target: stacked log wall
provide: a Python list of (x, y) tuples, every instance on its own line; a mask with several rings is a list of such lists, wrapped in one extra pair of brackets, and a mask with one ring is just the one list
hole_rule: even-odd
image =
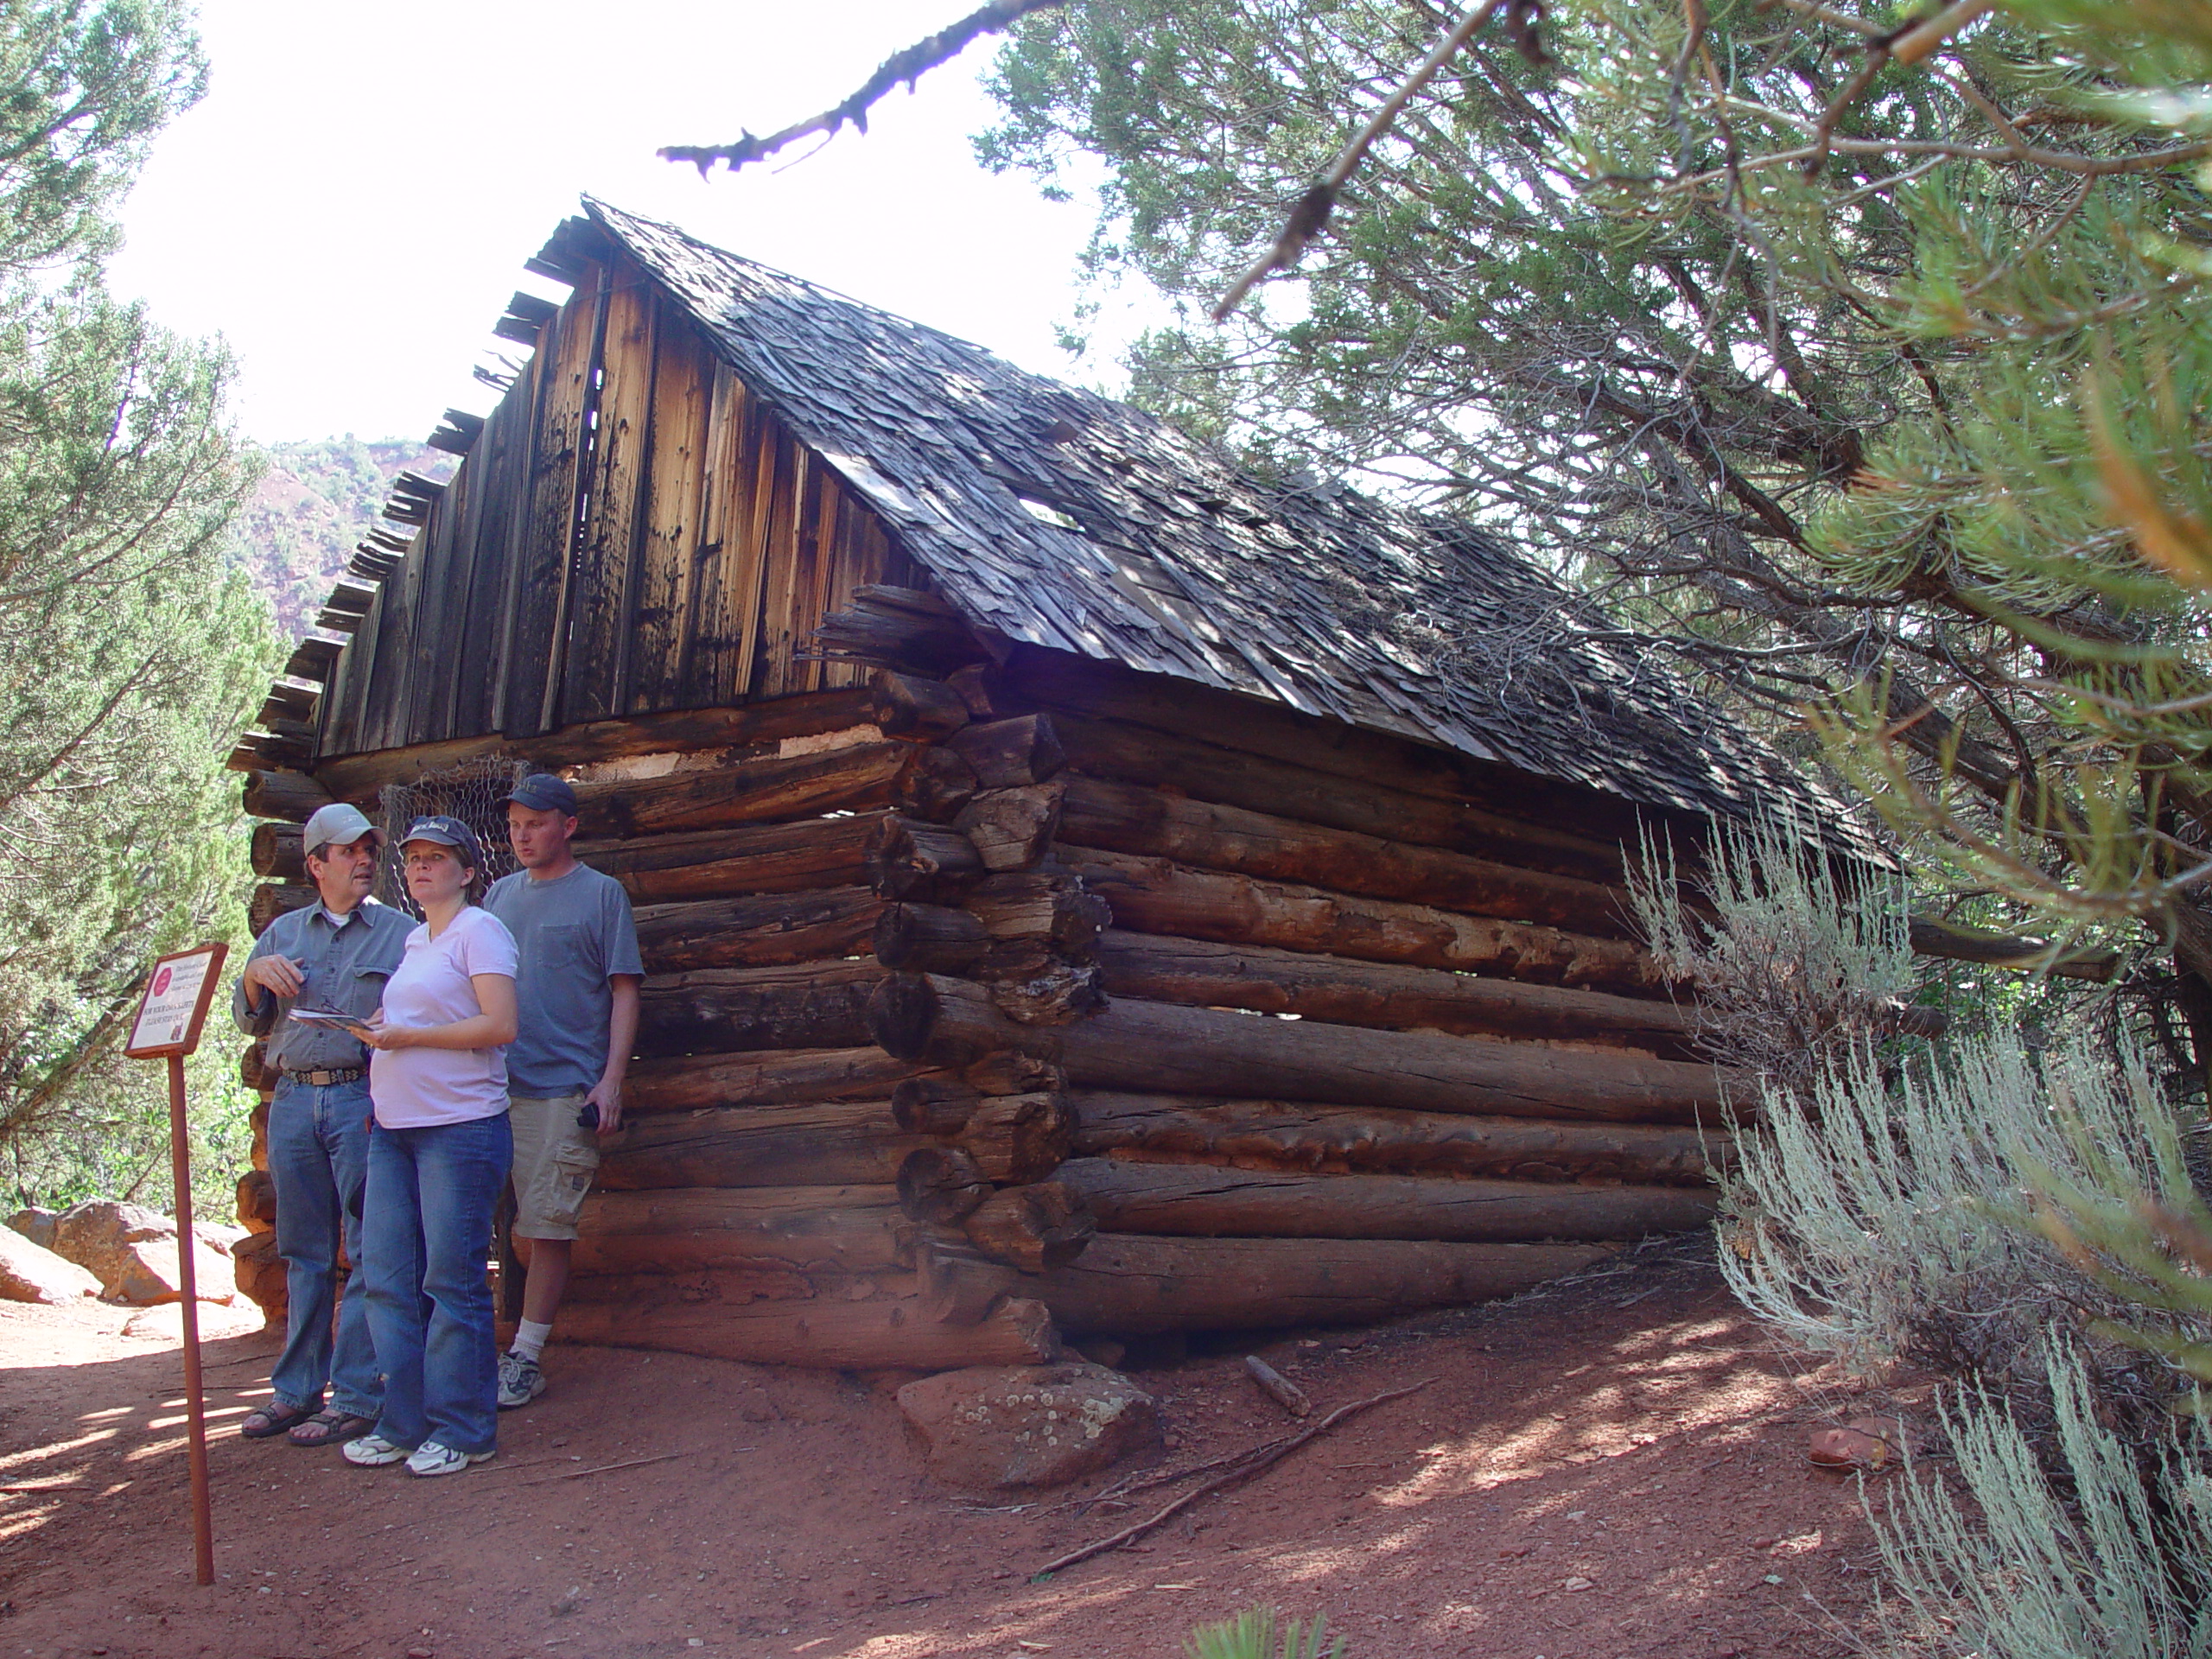
[(578, 769), (580, 859), (622, 882), (635, 906), (646, 975), (623, 1132), (608, 1146), (584, 1214), (560, 1330), (564, 1339), (659, 1347), (764, 1363), (916, 1369), (1039, 1361), (1057, 1351), (1050, 1317), (1033, 1299), (1002, 1298), (972, 1325), (951, 1328), (931, 1318), (894, 1185), (903, 1160), (926, 1143), (899, 1125), (891, 1102), (898, 1087), (934, 1069), (890, 1057), (871, 1041), (867, 1006), (887, 975), (873, 945), (887, 905), (871, 879), (871, 850), (913, 804), (921, 769), (914, 746), (884, 739), (856, 699), (840, 693), (812, 723), (749, 755), (695, 750), (655, 762), (655, 777), (620, 761)]
[[(957, 1320), (1011, 1294), (1039, 1297), (1074, 1332), (1293, 1323), (1321, 1308), (1393, 1310), (1505, 1293), (1647, 1234), (1700, 1225), (1711, 1214), (1710, 1175), (1729, 1145), (1725, 1080), (1696, 1056), (1677, 993), (1635, 938), (1623, 885), (1625, 860), (1648, 834), (1693, 849), (1690, 830), (1516, 776), (1513, 791), (1410, 745), (1339, 743), (1223, 698), (1021, 651), (936, 679), (872, 631), (880, 729), (969, 765), (978, 787), (925, 823), (887, 820), (879, 843), (878, 963), (891, 971), (869, 995), (869, 1033), (887, 1054), (936, 1070), (893, 1097), (900, 1126), (935, 1141), (906, 1158), (898, 1185), (934, 1307)], [(978, 1113), (1009, 1097), (1044, 1101), (1065, 1162), (988, 1165), (972, 1143)], [(1103, 1289), (1119, 1262), (1144, 1288)], [(1225, 1298), (1219, 1280), (1250, 1270), (1258, 1281)]]

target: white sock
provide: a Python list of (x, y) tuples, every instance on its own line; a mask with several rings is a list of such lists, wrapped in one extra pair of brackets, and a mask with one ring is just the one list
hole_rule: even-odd
[(510, 1350), (513, 1354), (534, 1362), (539, 1359), (543, 1347), (550, 1337), (551, 1327), (550, 1322), (539, 1322), (525, 1319), (519, 1322)]

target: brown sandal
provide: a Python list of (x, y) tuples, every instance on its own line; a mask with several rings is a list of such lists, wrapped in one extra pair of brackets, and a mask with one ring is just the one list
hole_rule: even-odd
[(328, 1446), (361, 1437), (374, 1428), (376, 1420), (326, 1408), (289, 1428), (288, 1438), (292, 1444), (308, 1446)]
[(272, 1438), (310, 1420), (315, 1414), (308, 1407), (290, 1407), (274, 1403), (254, 1409), (239, 1424), (239, 1433), (244, 1439), (257, 1440)]

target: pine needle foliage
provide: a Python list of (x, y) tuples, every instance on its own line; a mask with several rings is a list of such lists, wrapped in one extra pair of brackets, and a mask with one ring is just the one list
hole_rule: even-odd
[[(1498, 29), (1480, 34), (1411, 100), (1344, 189), (1326, 236), (1219, 329), (1200, 320), (1455, 15), (1427, 0), (1089, 0), (1026, 20), (998, 60), (999, 123), (978, 141), (986, 162), (1066, 189), (1077, 158), (1103, 163), (1092, 267), (1102, 283), (1134, 271), (1188, 310), (1140, 343), (1131, 365), (1139, 395), (1274, 467), (1352, 467), (1509, 534), (1606, 599), (1611, 626), (1787, 727), (1817, 709), (1836, 757), (1903, 828), (1931, 884), (2002, 895), (2073, 929), (2120, 928), (2171, 949), (2203, 1016), (2212, 988), (2212, 9), (2180, 0), (2005, 0), (1992, 8), (1911, 9), (1872, 0), (1558, 0), (1542, 10), (1539, 61)], [(2212, 1061), (2212, 1020), (2198, 1018), (2199, 1062)], [(1920, 50), (1898, 32), (1938, 14)]]

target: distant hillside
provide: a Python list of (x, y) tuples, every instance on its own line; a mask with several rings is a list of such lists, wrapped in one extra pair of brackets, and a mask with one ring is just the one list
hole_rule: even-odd
[(456, 466), (455, 457), (410, 440), (363, 441), (349, 435), (342, 438), (267, 445), (268, 470), (236, 524), (238, 555), (256, 590), (270, 599), (282, 634), (295, 639), (309, 625), (360, 538), (376, 521), (394, 476), (403, 469), (443, 480)]

